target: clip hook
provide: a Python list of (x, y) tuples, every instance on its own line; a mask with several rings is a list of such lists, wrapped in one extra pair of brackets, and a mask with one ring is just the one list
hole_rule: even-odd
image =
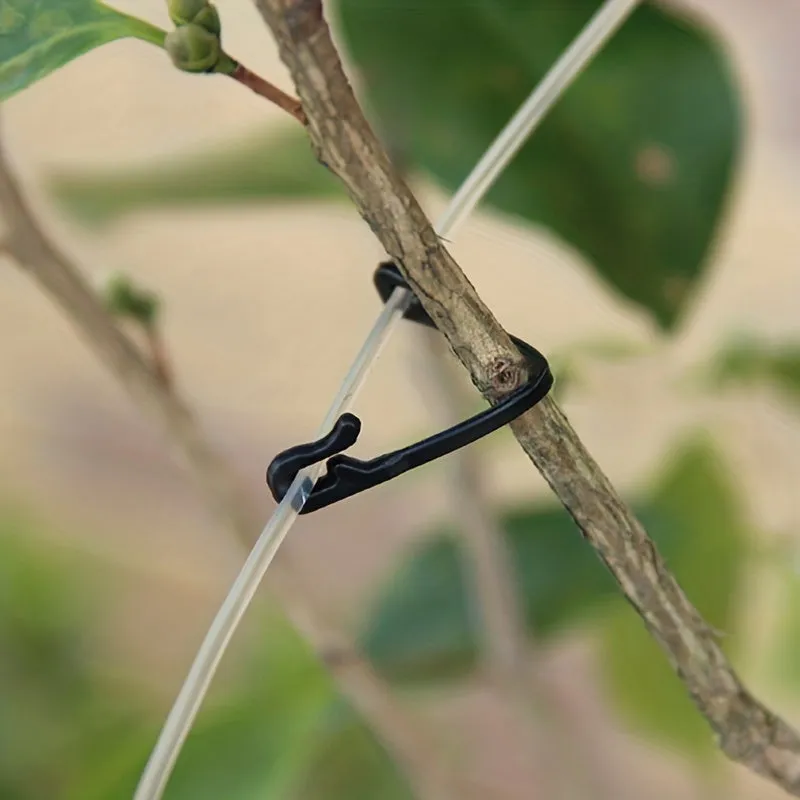
[[(524, 341), (512, 336), (512, 340), (528, 363), (530, 374), (529, 380), (495, 405), (448, 429), (404, 448), (367, 460), (362, 460), (341, 454), (356, 442), (361, 429), (360, 419), (351, 413), (342, 414), (329, 434), (317, 441), (292, 447), (279, 453), (270, 464), (267, 471), (267, 483), (276, 502), (282, 501), (299, 472), (327, 458), (327, 472), (316, 482), (299, 513), (310, 513), (371, 488), (468, 445), (510, 423), (545, 397), (553, 384), (553, 378), (544, 355)], [(384, 304), (396, 288), (410, 289), (402, 274), (391, 261), (378, 266), (374, 276), (374, 283)], [(415, 296), (403, 317), (435, 329), (434, 323)]]

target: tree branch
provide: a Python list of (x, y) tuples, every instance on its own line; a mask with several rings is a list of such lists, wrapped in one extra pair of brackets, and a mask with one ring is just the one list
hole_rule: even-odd
[[(290, 70), (308, 120), (308, 130), (318, 157), (341, 179), (365, 220), (399, 267), (479, 389), (492, 403), (526, 379), (524, 362), (501, 327), (442, 244), (412, 193), (401, 179), (367, 123), (345, 75), (322, 12), (321, 0), (254, 0), (278, 42), (281, 58)], [(596, 551), (667, 656), (696, 705), (715, 731), (722, 750), (732, 759), (769, 778), (795, 796), (800, 796), (800, 735), (750, 695), (727, 660), (712, 631), (681, 590), (654, 545), (581, 442), (553, 398), (547, 398), (511, 426), (515, 436)]]
[[(70, 323), (146, 414), (158, 423), (195, 479), (207, 504), (249, 550), (261, 526), (257, 510), (232, 469), (209, 444), (186, 405), (161, 379), (158, 366), (150, 364), (117, 325), (71, 261), (47, 238), (27, 203), (10, 168), (4, 148), (0, 140), (0, 208), (7, 230), (6, 249), (62, 310)], [(438, 749), (414, 724), (370, 664), (356, 651), (346, 635), (329, 621), (325, 607), (311, 605), (313, 600), (302, 592), (302, 583), (292, 567), (290, 548), (286, 548), (270, 569), (270, 586), (287, 614), (329, 670), (339, 690), (373, 730), (421, 800), (447, 800), (469, 796), (441, 764)]]

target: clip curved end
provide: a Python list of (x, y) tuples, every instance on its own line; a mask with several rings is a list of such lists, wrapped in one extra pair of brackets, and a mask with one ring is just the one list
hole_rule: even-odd
[(344, 451), (356, 443), (361, 430), (361, 420), (355, 415), (348, 412), (341, 415), (327, 435), (313, 442), (297, 445), (279, 453), (268, 466), (266, 480), (274, 499), (279, 503), (283, 500), (297, 475), (300, 471)]

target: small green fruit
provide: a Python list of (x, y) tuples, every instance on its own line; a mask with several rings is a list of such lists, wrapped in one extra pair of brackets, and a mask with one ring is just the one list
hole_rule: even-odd
[(221, 33), (221, 22), (218, 11), (215, 6), (209, 4), (206, 8), (201, 11), (195, 18), (194, 23), (199, 25), (219, 37)]
[(217, 65), (222, 53), (219, 37), (197, 24), (185, 24), (168, 33), (165, 39), (164, 46), (174, 65), (180, 70), (195, 73), (212, 72)]
[(221, 23), (217, 9), (207, 0), (168, 0), (168, 12), (171, 20), (177, 26), (196, 24), (219, 36), (221, 32)]
[(195, 17), (209, 5), (209, 0), (167, 0), (167, 6), (169, 17), (176, 26), (193, 23), (195, 21)]

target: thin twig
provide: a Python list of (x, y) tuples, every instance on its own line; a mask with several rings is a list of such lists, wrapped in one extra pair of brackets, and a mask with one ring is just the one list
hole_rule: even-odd
[[(467, 567), (472, 575), (484, 640), (482, 650), (490, 680), (510, 711), (518, 716), (527, 727), (532, 727), (540, 749), (536, 754), (536, 773), (544, 776), (539, 785), (540, 794), (555, 799), (560, 784), (554, 772), (566, 752), (570, 753), (567, 783), (579, 797), (591, 796), (597, 800), (618, 798), (619, 792), (587, 742), (584, 732), (562, 700), (540, 677), (536, 668), (536, 647), (527, 629), (522, 598), (517, 588), (518, 581), (505, 535), (485, 493), (475, 449), (464, 448), (451, 455), (445, 466), (450, 495), (450, 502), (467, 555)], [(419, 377), (418, 385), (426, 396), (426, 404), (442, 430), (462, 419), (468, 399), (455, 380), (453, 358), (449, 357), (440, 333), (421, 327), (418, 332), (422, 345), (413, 351)]]
[[(525, 623), (517, 590), (517, 582), (503, 532), (492, 512), (482, 484), (480, 470), (472, 449), (465, 448), (450, 455), (444, 466), (450, 506), (465, 553), (465, 571), (472, 579), (467, 583), (475, 600), (480, 638), (479, 654), (485, 664), (488, 680), (510, 713), (516, 716), (535, 738), (530, 756), (535, 760), (535, 772), (539, 775), (538, 792), (553, 800), (557, 797), (556, 760), (545, 757), (551, 745), (550, 732), (544, 737), (538, 708), (533, 709), (534, 689), (531, 683)], [(460, 421), (466, 405), (457, 386), (451, 359), (446, 357), (445, 348), (439, 331), (423, 328), (416, 332), (421, 345), (412, 351), (417, 382), (436, 428), (443, 430)]]
[[(515, 683), (520, 675), (526, 673), (527, 657), (526, 629), (516, 588), (517, 582), (502, 531), (490, 509), (480, 478), (480, 471), (472, 450), (463, 448), (450, 456), (445, 467), (452, 510), (455, 515), (466, 551), (481, 620), (481, 631), (484, 641), (481, 649), (488, 671), (498, 685)], [(414, 350), (414, 360), (419, 378), (417, 383), (425, 398), (426, 407), (432, 414), (434, 425), (443, 430), (453, 425), (463, 417), (465, 404), (451, 375), (452, 359), (445, 358), (445, 347), (438, 332), (425, 328), (417, 332), (422, 345)]]
[[(347, 79), (324, 17), (321, 0), (254, 0), (278, 42), (281, 58), (290, 70), (308, 118), (308, 130), (319, 158), (342, 180), (357, 207), (390, 256), (395, 259), (418, 297), (487, 400), (494, 402), (520, 385), (527, 377), (525, 361), (443, 245), (413, 194), (397, 173), (366, 120)], [(795, 796), (800, 796), (800, 734), (751, 696), (731, 666), (708, 624), (686, 597), (647, 534), (600, 469), (552, 398), (547, 398), (511, 426), (515, 436), (610, 571), (654, 638), (659, 642), (696, 705), (712, 726), (722, 750), (732, 759), (769, 778)]]
[[(0, 142), (0, 207), (8, 232), (8, 249), (20, 266), (35, 280), (65, 314), (72, 326), (149, 417), (158, 423), (194, 477), (206, 503), (249, 549), (261, 527), (256, 508), (233, 470), (209, 444), (185, 403), (174, 391), (168, 391), (153, 368), (115, 322), (69, 258), (53, 244), (41, 228), (22, 193)], [(348, 636), (331, 622), (324, 604), (314, 604), (313, 598), (301, 590), (302, 582), (292, 564), (291, 546), (287, 546), (270, 573), (270, 586), (289, 617), (327, 667), (341, 693), (370, 726), (420, 800), (449, 800), (468, 796), (451, 773), (443, 768), (439, 750), (411, 719), (369, 663), (353, 647)]]
[(157, 324), (153, 324), (146, 327), (144, 331), (151, 361), (151, 365), (156, 376), (166, 390), (171, 391), (173, 387), (173, 372), (167, 348), (161, 330)]
[(234, 71), (229, 73), (230, 77), (250, 89), (255, 93), (289, 113), (303, 125), (307, 125), (307, 119), (299, 100), (284, 92), (279, 88), (250, 70), (239, 62)]

